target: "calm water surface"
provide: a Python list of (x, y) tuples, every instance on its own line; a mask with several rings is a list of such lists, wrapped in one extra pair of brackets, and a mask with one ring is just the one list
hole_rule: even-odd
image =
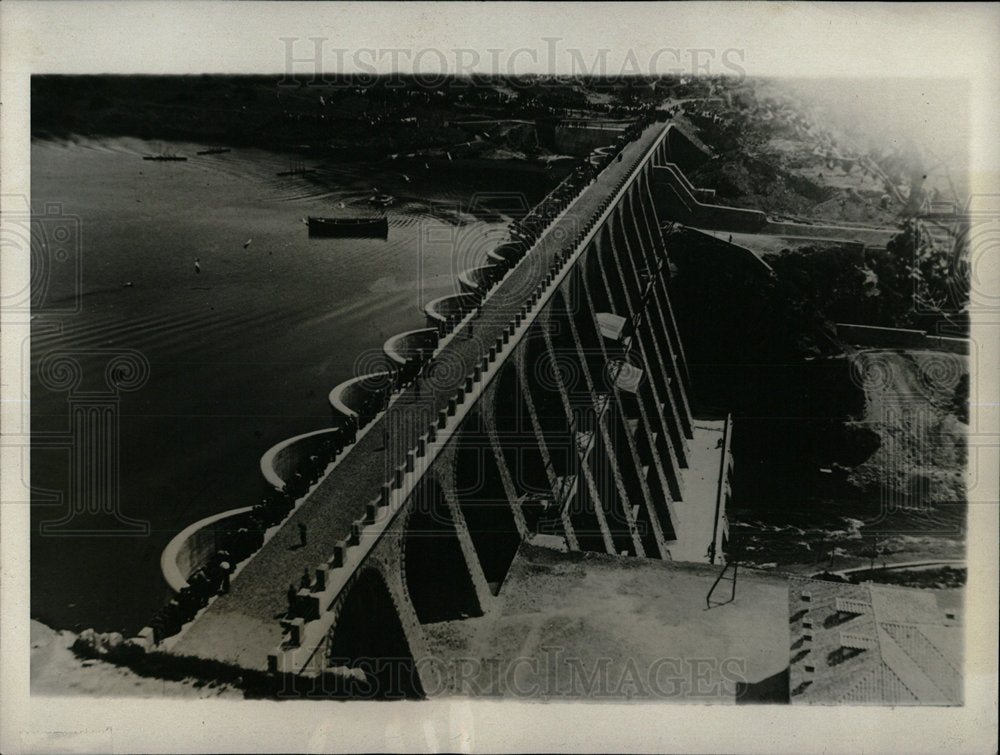
[[(537, 171), (386, 164), (379, 168), (329, 164), (255, 150), (196, 157), (204, 145), (124, 139), (32, 142), (32, 199), (36, 214), (48, 205), (40, 230), (52, 236), (57, 224), (74, 228), (68, 256), (35, 266), (39, 297), (32, 324), (32, 542), (32, 615), (56, 627), (130, 631), (141, 627), (170, 594), (158, 567), (162, 548), (180, 529), (209, 514), (254, 503), (265, 490), (259, 470), (260, 454), (284, 438), (330, 425), (329, 389), (360, 371), (391, 334), (424, 326), (423, 303), (455, 290), (455, 273), (477, 264), (502, 236), (518, 202), (539, 200), (547, 182)], [(61, 520), (74, 510), (67, 438), (72, 404), (94, 404), (80, 391), (105, 390), (108, 359), (125, 350), (136, 352), (149, 374), (141, 388), (117, 393), (118, 506), (124, 517), (148, 523), (149, 535), (130, 534), (122, 524), (76, 512), (59, 533), (40, 534), (41, 523)], [(394, 195), (388, 239), (310, 239), (301, 220), (308, 215), (369, 215), (367, 200), (374, 186)], [(50, 380), (39, 380), (39, 363), (70, 349), (82, 376), (73, 396)], [(188, 162), (149, 162), (141, 155), (165, 152), (189, 156)], [(304, 163), (318, 170), (310, 175), (277, 176)], [(485, 204), (501, 211), (469, 212)]]

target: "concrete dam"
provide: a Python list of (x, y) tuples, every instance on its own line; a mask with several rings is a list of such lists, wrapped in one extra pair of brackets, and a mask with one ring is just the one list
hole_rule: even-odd
[(625, 132), (575, 184), (563, 182), (519, 224), (520, 232), (488, 254), (488, 261), (459, 275), (455, 294), (426, 303), (426, 328), (392, 336), (384, 345), (384, 359), (331, 391), (332, 427), (289, 439), (268, 451), (260, 463), (266, 480), (289, 500), (262, 525), (268, 504), (235, 510), (227, 530), (225, 514), (188, 528), (163, 554), (164, 573), (174, 590), (189, 591), (192, 573), (238, 536), (253, 543), (219, 594), (197, 606), (196, 616), (176, 633), (148, 627), (140, 636), (147, 648), (230, 664), (287, 681), (356, 678), (361, 659), (405, 659), (414, 691), (421, 690), (421, 658), (428, 654), (427, 625), (485, 615), (495, 606), (522, 543), (559, 550), (713, 564), (724, 564), (732, 470), (730, 417), (693, 414), (684, 349), (670, 301), (671, 279), (656, 172), (674, 164), (675, 127), (654, 121)]

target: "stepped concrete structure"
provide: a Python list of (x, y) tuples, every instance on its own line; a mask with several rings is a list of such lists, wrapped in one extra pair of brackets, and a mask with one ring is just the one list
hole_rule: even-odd
[(654, 170), (654, 181), (658, 203), (657, 209), (662, 216), (687, 226), (709, 231), (718, 231), (788, 240), (805, 239), (818, 241), (853, 242), (860, 248), (867, 246), (883, 247), (899, 232), (898, 228), (879, 228), (867, 226), (793, 222), (773, 220), (764, 211), (716, 204), (715, 190), (695, 187), (686, 176), (684, 168), (673, 162), (666, 162)]
[(497, 605), (516, 554), (523, 547), (595, 552), (627, 562), (629, 557), (722, 565), (727, 543), (726, 509), (732, 483), (731, 420), (726, 415), (700, 417), (692, 412), (685, 354), (671, 306), (669, 252), (661, 231), (657, 174), (670, 163), (674, 126), (655, 123), (633, 133), (582, 189), (568, 194), (559, 189), (521, 225), (530, 231), (490, 252), (487, 262), (460, 275), (455, 294), (426, 303), (427, 327), (391, 337), (385, 344), (385, 360), (330, 392), (336, 426), (285, 441), (261, 460), (265, 478), (278, 488), (327, 434), (345, 433), (349, 441), (283, 522), (269, 531), (261, 548), (235, 572), (229, 591), (218, 596), (167, 644), (169, 651), (273, 673), (279, 679), (355, 678), (363, 659), (405, 659), (419, 690), (429, 624), (481, 616)]
[(961, 705), (963, 700), (962, 621), (961, 601), (950, 591), (934, 591), (867, 583), (851, 584), (794, 578), (789, 589), (790, 658), (789, 673), (790, 696), (792, 704), (913, 705)]

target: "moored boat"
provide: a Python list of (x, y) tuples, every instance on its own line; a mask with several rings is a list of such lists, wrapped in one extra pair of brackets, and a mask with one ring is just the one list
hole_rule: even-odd
[(314, 175), (317, 171), (313, 168), (307, 168), (302, 161), (292, 161), (289, 166), (288, 170), (277, 172), (276, 175), (280, 177), (295, 176), (305, 176)]
[(387, 207), (394, 203), (395, 199), (390, 195), (378, 192), (374, 192), (369, 198), (369, 202), (374, 205), (382, 207)]
[(345, 237), (377, 237), (386, 238), (388, 233), (388, 221), (386, 217), (374, 218), (326, 218), (309, 216), (307, 222), (310, 236)]

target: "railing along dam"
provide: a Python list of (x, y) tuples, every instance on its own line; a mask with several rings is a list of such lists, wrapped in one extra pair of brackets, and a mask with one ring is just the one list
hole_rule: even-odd
[(508, 571), (523, 540), (563, 549), (685, 561), (721, 559), (727, 529), (724, 515), (731, 467), (728, 418), (693, 418), (687, 399), (688, 372), (669, 296), (667, 253), (653, 196), (655, 166), (669, 162), (665, 125), (654, 123), (632, 133), (570, 192), (561, 187), (519, 224), (521, 232), (460, 278), (460, 293), (427, 303), (427, 327), (388, 339), (384, 363), (331, 391), (335, 427), (278, 444), (264, 459), (266, 479), (293, 492), (295, 501), (279, 512), (255, 554), (242, 563), (231, 584), (168, 644), (171, 651), (273, 672), (280, 679), (358, 675), (363, 659), (404, 658), (411, 664), (414, 689), (419, 692), (427, 624), (483, 615), (499, 600)]

